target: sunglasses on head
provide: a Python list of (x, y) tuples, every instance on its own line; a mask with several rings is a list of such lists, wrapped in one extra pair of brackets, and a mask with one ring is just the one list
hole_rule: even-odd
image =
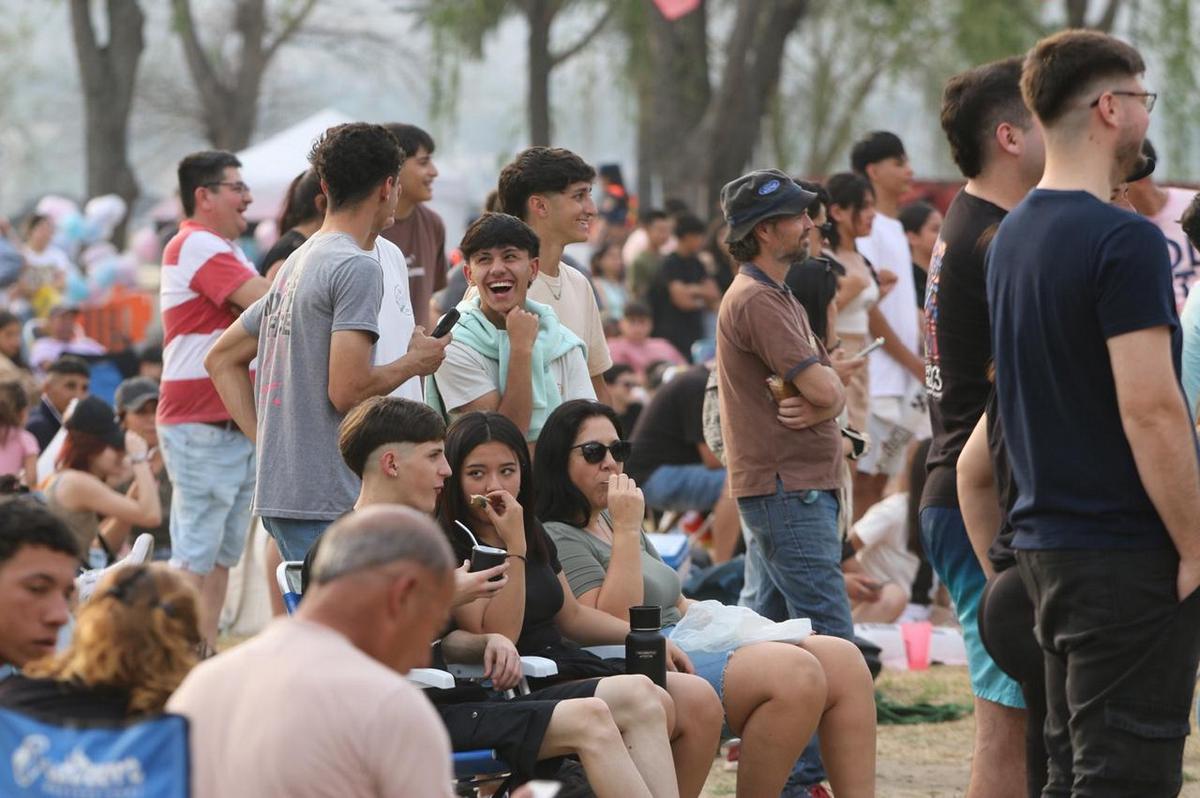
[(631, 453), (632, 445), (630, 441), (618, 440), (607, 446), (601, 443), (593, 441), (573, 446), (572, 449), (580, 449), (582, 456), (588, 464), (598, 464), (603, 461), (606, 453), (611, 452), (614, 461), (621, 463), (625, 462)]

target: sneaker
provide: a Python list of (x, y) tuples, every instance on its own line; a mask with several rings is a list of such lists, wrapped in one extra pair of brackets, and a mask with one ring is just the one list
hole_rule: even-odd
[(807, 795), (810, 798), (834, 798), (832, 793), (823, 783), (819, 783), (810, 786), (807, 791)]

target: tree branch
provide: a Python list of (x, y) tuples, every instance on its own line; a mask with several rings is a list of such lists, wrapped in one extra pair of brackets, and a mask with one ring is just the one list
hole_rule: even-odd
[(264, 60), (268, 63), (274, 56), (279, 47), (295, 35), (314, 8), (318, 0), (306, 0), (304, 5), (287, 23), (277, 36), (266, 46)]
[(175, 22), (184, 47), (186, 61), (193, 76), (194, 81), (206, 104), (218, 105), (220, 101), (219, 96), (224, 91), (224, 87), (204, 51), (195, 27), (190, 0), (173, 0), (173, 7), (175, 14)]
[(551, 70), (576, 55), (581, 51), (603, 30), (614, 15), (615, 9), (615, 3), (609, 2), (604, 12), (586, 32), (572, 45), (557, 53), (551, 52), (550, 57)]
[(103, 67), (103, 58), (98, 48), (88, 0), (71, 0), (70, 7), (73, 34), (81, 67), (81, 76), (86, 83), (102, 79)]
[(1099, 30), (1107, 33), (1111, 32), (1115, 23), (1115, 19), (1121, 5), (1121, 0), (1109, 0), (1101, 18), (1097, 23), (1095, 27)]

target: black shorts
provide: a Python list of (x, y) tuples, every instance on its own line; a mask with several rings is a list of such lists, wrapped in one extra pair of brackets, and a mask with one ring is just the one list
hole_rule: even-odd
[(436, 705), (437, 709), (448, 731), (453, 751), (494, 749), (500, 758), (508, 764), (518, 783), (536, 777), (547, 777), (556, 772), (562, 761), (558, 757), (538, 762), (538, 756), (555, 707), (563, 700), (593, 697), (599, 680), (591, 679), (553, 685), (511, 700), (499, 700)]

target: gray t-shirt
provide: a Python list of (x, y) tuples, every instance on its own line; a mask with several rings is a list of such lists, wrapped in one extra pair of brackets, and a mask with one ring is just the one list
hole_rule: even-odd
[[(563, 571), (576, 597), (602, 586), (611, 558), (611, 546), (586, 531), (562, 522), (548, 522), (543, 525), (546, 532), (555, 544)], [(681, 594), (681, 582), (677, 572), (664, 562), (642, 532), (640, 537), (642, 550), (641, 563), (644, 586), (643, 604), (660, 606), (662, 610), (662, 625), (666, 627), (676, 625), (682, 617), (677, 607)]]
[(331, 333), (341, 330), (361, 330), (377, 341), (379, 334), (378, 319), (383, 293), (383, 280), (378, 260), (344, 233), (319, 233), (311, 237), (288, 258), (267, 294), (245, 311), (240, 320), (247, 331), (259, 339), (256, 390), (258, 456), (254, 513), (261, 516), (313, 520), (334, 520), (352, 508), (361, 483), (342, 461), (337, 444), (338, 428), (343, 417), (327, 398)]

